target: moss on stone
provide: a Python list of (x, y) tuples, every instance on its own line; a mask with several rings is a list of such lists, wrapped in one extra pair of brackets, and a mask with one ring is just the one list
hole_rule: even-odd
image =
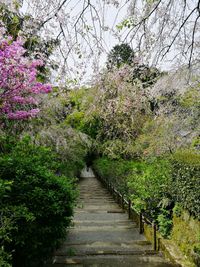
[(199, 221), (188, 214), (189, 213), (185, 211), (181, 214), (182, 215), (178, 217), (174, 215), (173, 220), (173, 225), (174, 225), (172, 233), (171, 238), (180, 248), (182, 252), (186, 255), (192, 260), (194, 260), (194, 248), (199, 246), (200, 240), (200, 221)]

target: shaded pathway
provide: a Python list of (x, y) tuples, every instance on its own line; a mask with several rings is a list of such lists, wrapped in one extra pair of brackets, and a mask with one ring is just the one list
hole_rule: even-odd
[(172, 267), (173, 265), (169, 263), (160, 255), (152, 251), (152, 245), (146, 240), (144, 236), (139, 234), (139, 231), (135, 223), (127, 219), (127, 215), (114, 201), (109, 193), (95, 177), (90, 177), (86, 178), (82, 178), (79, 184), (80, 192), (80, 197), (79, 202), (75, 211), (74, 221), (74, 225), (70, 230), (62, 247), (56, 252), (53, 260), (53, 264), (47, 265), (50, 267), (62, 267), (66, 266), (81, 267), (81, 266), (85, 267), (89, 266), (98, 267), (102, 266), (107, 267), (131, 267), (133, 266), (138, 267), (142, 266), (147, 267)]

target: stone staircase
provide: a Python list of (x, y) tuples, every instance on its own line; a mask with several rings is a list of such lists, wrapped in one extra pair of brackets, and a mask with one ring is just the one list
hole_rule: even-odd
[(140, 267), (173, 267), (174, 265), (165, 260), (160, 253), (157, 253), (152, 250), (152, 244), (145, 239), (144, 235), (139, 234), (138, 226), (133, 222), (129, 220), (127, 214), (114, 201), (112, 197), (109, 193), (95, 177), (91, 177), (89, 178), (82, 178), (79, 184), (80, 194), (79, 202), (75, 211), (74, 219), (72, 227), (70, 228), (62, 247), (56, 252), (52, 261), (53, 262), (46, 267), (62, 267), (66, 266), (79, 267), (85, 267), (89, 266), (94, 267), (133, 267), (131, 266)]

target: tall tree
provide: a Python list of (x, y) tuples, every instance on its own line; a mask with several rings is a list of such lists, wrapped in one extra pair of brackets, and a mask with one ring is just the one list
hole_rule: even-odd
[(132, 65), (134, 57), (134, 52), (130, 46), (129, 44), (124, 43), (119, 45), (114, 46), (108, 55), (107, 60), (107, 68), (109, 69), (113, 69), (111, 68), (116, 67), (118, 68), (124, 64)]

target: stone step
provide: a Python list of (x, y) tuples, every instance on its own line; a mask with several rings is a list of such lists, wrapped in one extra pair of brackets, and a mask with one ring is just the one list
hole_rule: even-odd
[(129, 248), (125, 248), (125, 249), (118, 248), (112, 249), (109, 247), (108, 248), (104, 247), (94, 248), (96, 249), (83, 247), (82, 248), (76, 247), (69, 247), (65, 249), (63, 249), (57, 252), (55, 257), (64, 256), (72, 257), (83, 256), (103, 255), (154, 255), (159, 253), (151, 250), (153, 249), (145, 250), (137, 250)]
[(97, 205), (91, 204), (86, 205), (84, 202), (83, 204), (81, 204), (78, 206), (77, 207), (75, 210), (77, 212), (81, 211), (82, 210), (102, 210), (115, 211), (119, 211), (124, 212), (119, 206), (114, 203), (112, 203), (109, 205), (102, 205), (97, 207)]
[(106, 241), (91, 241), (86, 243), (82, 240), (83, 241), (76, 242), (72, 242), (69, 244), (66, 240), (63, 244), (63, 247), (70, 246), (82, 246), (80, 245), (87, 246), (104, 246), (102, 245), (108, 246), (110, 245), (112, 247), (132, 247), (137, 246), (145, 248), (144, 247), (145, 245), (148, 250), (151, 245), (152, 245), (151, 242), (150, 242), (146, 240), (140, 240), (128, 241), (122, 242), (110, 241), (104, 242)]
[(92, 194), (92, 195), (88, 193), (83, 193), (85, 194), (81, 194), (81, 198), (79, 199), (93, 199), (91, 198), (98, 199), (98, 198), (105, 199), (112, 199), (112, 197), (108, 194), (103, 193), (101, 194)]
[(82, 232), (86, 231), (95, 232), (106, 231), (110, 231), (110, 230), (114, 231), (118, 231), (122, 230), (120, 231), (130, 230), (134, 228), (135, 227), (137, 230), (137, 226), (134, 226), (133, 228), (133, 225), (127, 226), (129, 225), (125, 226), (123, 225), (119, 226), (121, 225), (113, 226), (104, 226), (106, 225), (98, 226), (90, 226), (84, 225), (86, 226), (80, 225), (78, 226), (76, 225), (72, 226), (69, 228), (72, 232), (73, 230), (76, 231)]
[[(77, 202), (76, 206), (79, 207), (84, 207), (88, 205), (97, 205), (99, 204), (99, 200), (95, 199), (91, 199), (86, 201), (85, 200), (81, 200)], [(109, 204), (113, 205), (115, 204), (116, 206), (116, 202), (112, 201), (114, 200), (107, 199), (106, 201), (106, 199), (101, 202), (102, 206), (109, 205)]]
[(171, 264), (158, 255), (89, 255), (87, 256), (68, 257), (64, 256), (56, 256), (54, 259), (54, 264), (52, 265), (48, 265), (48, 267), (54, 266), (55, 267), (62, 267), (66, 266), (79, 267), (129, 267), (173, 267), (175, 266)]
[(81, 231), (77, 229), (70, 229), (70, 230), (66, 238), (66, 242), (69, 244), (76, 242), (81, 242), (81, 241), (86, 243), (89, 242), (98, 242), (123, 242), (137, 240), (145, 240), (144, 236), (139, 234), (138, 229), (134, 228), (132, 229), (117, 229), (107, 230), (89, 231)]
[(97, 210), (93, 209), (89, 209), (91, 210), (87, 209), (89, 210), (80, 209), (78, 212), (79, 215), (83, 213), (88, 214), (92, 213), (99, 214), (100, 214), (100, 213), (105, 215), (108, 214), (125, 214), (125, 212), (121, 210), (103, 210), (99, 209), (101, 210), (95, 209)]
[(66, 243), (56, 252), (56, 256), (66, 255), (70, 256), (85, 255), (96, 255), (103, 254), (108, 255), (106, 254), (115, 255), (130, 255), (130, 254), (134, 255), (143, 253), (151, 255), (157, 253), (158, 252), (152, 251), (152, 245), (149, 243), (144, 241), (144, 242), (139, 241), (137, 242), (126, 242), (122, 243), (102, 242), (92, 242), (84, 244), (80, 243), (73, 244), (69, 245), (70, 244)]
[(125, 226), (125, 227), (128, 226), (137, 227), (135, 222), (133, 222), (127, 219), (128, 220), (114, 220), (116, 221), (108, 220), (98, 220), (100, 221), (94, 220), (84, 220), (82, 221), (78, 220), (74, 220), (72, 224), (73, 226), (76, 225), (76, 227), (83, 226), (89, 226), (87, 227), (93, 226), (91, 227), (96, 226), (97, 228), (97, 226), (101, 227), (102, 226), (112, 226), (110, 227)]
[(84, 209), (86, 210), (80, 209), (78, 213), (81, 214), (81, 213), (85, 213), (89, 214), (92, 213), (96, 213), (96, 214), (100, 213), (105, 215), (106, 214), (125, 214), (125, 212), (121, 210), (113, 210), (115, 209), (109, 210), (105, 210), (101, 209), (103, 210), (99, 209), (100, 210), (94, 209)]
[(91, 198), (98, 199), (98, 198), (105, 199), (111, 199), (113, 198), (109, 195), (104, 193), (98, 194), (88, 194), (86, 193), (81, 195), (81, 199), (86, 199), (84, 200), (89, 199), (93, 199)]
[(97, 213), (87, 212), (79, 212), (74, 214), (74, 219), (75, 221), (79, 220), (81, 221), (85, 220), (96, 221), (101, 221), (102, 219), (106, 221), (110, 221), (112, 220), (113, 222), (121, 220), (123, 221), (127, 219), (127, 214), (123, 213), (115, 213), (101, 212)]
[(128, 220), (128, 216), (114, 200), (112, 196), (109, 193), (96, 178), (86, 178), (80, 180), (79, 187), (80, 196), (75, 211), (74, 220), (63, 244), (61, 248), (56, 251), (52, 263), (45, 267), (70, 267), (68, 266), (79, 267), (175, 267), (168, 262), (159, 254), (153, 251), (151, 243), (147, 241), (144, 235), (139, 234), (139, 230), (135, 222)]
[(89, 203), (96, 202), (94, 203), (99, 204), (99, 201), (102, 201), (102, 203), (107, 203), (111, 202), (112, 203), (117, 203), (112, 199), (114, 198), (108, 197), (103, 197), (105, 198), (99, 197), (90, 197), (86, 199), (84, 198), (80, 198), (78, 203), (81, 202), (81, 203), (83, 202), (87, 203), (88, 201)]
[(89, 231), (93, 232), (104, 231), (114, 230), (118, 231), (121, 230), (125, 230), (129, 229), (129, 230), (134, 228), (138, 228), (137, 227), (136, 225), (132, 226), (134, 225), (115, 225), (117, 226), (109, 225), (94, 226), (82, 225), (78, 225), (76, 224), (72, 227), (70, 227), (71, 230), (84, 231)]

